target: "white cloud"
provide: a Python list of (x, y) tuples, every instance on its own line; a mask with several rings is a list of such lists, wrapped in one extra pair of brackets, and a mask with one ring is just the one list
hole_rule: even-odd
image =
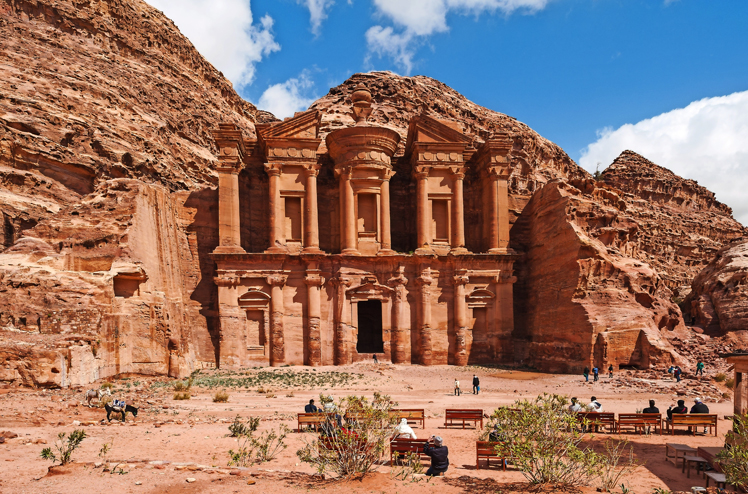
[(258, 24), (254, 22), (249, 0), (147, 0), (150, 4), (164, 12), (193, 44), (201, 54), (237, 86), (251, 84), (255, 75), (255, 65), (272, 52), (280, 50), (280, 46), (275, 40), (272, 32), (273, 20), (269, 15), (262, 16)]
[(257, 103), (257, 107), (270, 112), (279, 118), (291, 117), (295, 112), (304, 110), (316, 100), (317, 98), (311, 94), (314, 84), (305, 71), (297, 78), (292, 78), (283, 83), (275, 84), (268, 87), (264, 92)]
[(683, 177), (693, 179), (715, 193), (718, 200), (732, 207), (736, 220), (748, 225), (748, 139), (748, 90), (725, 96), (708, 98), (693, 102), (684, 108), (674, 110), (634, 124), (626, 124), (615, 130), (608, 128), (598, 132), (598, 140), (583, 149), (580, 165), (589, 171), (594, 171), (597, 163), (602, 163), (601, 169), (611, 163), (623, 150), (630, 149)]
[(408, 73), (412, 68), (412, 59), (418, 45), (423, 42), (425, 37), (448, 30), (447, 17), (449, 13), (478, 16), (484, 13), (492, 14), (498, 12), (508, 15), (517, 11), (525, 13), (534, 13), (544, 8), (552, 0), (373, 0), (377, 15), (387, 19), (400, 28), (401, 32), (397, 33), (392, 27), (374, 26), (367, 31), (366, 36), (369, 51), (379, 56), (389, 56)]
[(319, 33), (322, 22), (327, 18), (327, 12), (331, 6), (335, 4), (335, 0), (297, 0), (298, 3), (306, 6), (310, 13), (310, 23), (312, 32), (316, 37)]

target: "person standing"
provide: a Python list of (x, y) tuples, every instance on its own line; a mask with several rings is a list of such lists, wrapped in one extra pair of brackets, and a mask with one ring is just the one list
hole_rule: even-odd
[(681, 380), (681, 376), (682, 372), (679, 366), (676, 366), (673, 373), (675, 378), (676, 378), (676, 382), (680, 382)]
[(613, 373), (614, 369), (612, 364), (610, 364), (608, 370), (609, 374), (609, 378), (613, 379)]
[(590, 371), (588, 367), (586, 365), (583, 370), (583, 375), (585, 379), (586, 382), (590, 381), (589, 380), (589, 375)]
[(461, 395), (460, 384), (459, 380), (455, 379), (454, 384), (454, 395), (458, 396)]
[(699, 375), (703, 376), (703, 372), (705, 367), (705, 365), (703, 361), (699, 361), (697, 364), (696, 370), (696, 374), (697, 376)]
[(449, 465), (448, 452), (448, 448), (443, 445), (443, 439), (439, 436), (431, 436), (424, 447), (424, 454), (431, 458), (431, 465), (425, 474), (428, 476), (437, 476), (447, 471)]
[(594, 377), (593, 381), (595, 382), (599, 381), (599, 369), (596, 367), (594, 367), (593, 370), (593, 377)]
[(477, 375), (473, 375), (472, 386), (473, 384), (473, 394), (479, 394), (480, 390), (480, 381)]

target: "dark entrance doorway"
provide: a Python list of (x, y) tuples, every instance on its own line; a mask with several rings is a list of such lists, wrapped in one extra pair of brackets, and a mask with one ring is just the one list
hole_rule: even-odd
[(358, 303), (358, 339), (356, 348), (358, 353), (383, 353), (382, 325), (382, 303), (378, 300), (366, 300)]

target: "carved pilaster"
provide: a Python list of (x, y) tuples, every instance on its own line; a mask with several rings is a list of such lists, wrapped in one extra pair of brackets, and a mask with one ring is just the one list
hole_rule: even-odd
[(285, 352), (284, 329), (283, 321), (284, 313), (283, 288), (287, 280), (287, 275), (274, 274), (267, 277), (266, 281), (271, 286), (270, 315), (270, 364), (273, 366), (282, 366), (285, 362)]
[(286, 252), (282, 223), (283, 218), (280, 191), (280, 186), (281, 164), (277, 163), (265, 163), (264, 167), (269, 177), (269, 197), (270, 201), (269, 208), (270, 235), (268, 252)]
[(423, 270), (421, 275), (416, 279), (416, 283), (419, 288), (420, 294), (420, 310), (421, 318), (419, 330), (420, 336), (420, 347), (421, 363), (424, 365), (432, 365), (432, 352), (433, 348), (432, 339), (431, 316), (431, 286), (435, 280), (431, 276), (431, 269), (428, 267)]
[(349, 311), (345, 311), (347, 302), (344, 291), (352, 285), (352, 279), (343, 276), (339, 276), (330, 280), (336, 288), (336, 297), (337, 301), (336, 314), (337, 320), (334, 345), (335, 353), (335, 365), (345, 365), (349, 363), (351, 359), (350, 352), (350, 345), (348, 336), (350, 332), (351, 322), (348, 318)]
[(309, 163), (304, 165), (305, 185), (305, 198), (304, 203), (305, 207), (304, 224), (304, 253), (316, 253), (321, 252), (319, 248), (318, 200), (317, 193), (317, 177), (320, 169), (320, 165), (316, 163)]
[(471, 337), (470, 330), (467, 326), (466, 285), (469, 281), (466, 270), (459, 270), (453, 278), (454, 288), (455, 337), (455, 352), (454, 359), (455, 365), (466, 366), (469, 359), (469, 345)]
[(399, 265), (398, 269), (388, 281), (387, 284), (394, 289), (394, 293), (392, 297), (393, 304), (392, 323), (392, 362), (396, 364), (411, 364), (410, 346), (411, 336), (409, 325), (406, 324), (406, 308), (405, 304), (407, 296), (406, 291), (406, 287), (408, 280), (404, 275), (404, 267)]
[(321, 317), (320, 294), (320, 288), (324, 283), (324, 278), (320, 275), (318, 270), (308, 270), (305, 279), (308, 295), (308, 326), (307, 330), (308, 336), (307, 346), (308, 350), (308, 360), (307, 365), (313, 366), (317, 366), (321, 365)]

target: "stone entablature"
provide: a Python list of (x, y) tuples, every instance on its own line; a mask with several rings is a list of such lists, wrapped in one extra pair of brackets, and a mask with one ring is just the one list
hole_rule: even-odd
[[(330, 132), (323, 143), (319, 137), (320, 115), (311, 110), (279, 123), (257, 126), (258, 141), (244, 140), (231, 125), (223, 125), (214, 133), (219, 151), (219, 246), (212, 255), (217, 264), (215, 282), (218, 288), (220, 339), (219, 366), (230, 367), (263, 364), (342, 365), (377, 355), (380, 360), (428, 365), (485, 363), (512, 360), (513, 303), (512, 296), (514, 253), (508, 249), (508, 155), (511, 145), (507, 137), (492, 138), (478, 147), (456, 124), (421, 115), (411, 120), (404, 155), (396, 158), (411, 170), (404, 177), (415, 184), (415, 251), (407, 254), (392, 249), (390, 187), (400, 136), (393, 130), (369, 125), (366, 119), (371, 110), (371, 95), (362, 85), (352, 95), (355, 126)], [(239, 176), (243, 167), (263, 170), (267, 177), (267, 249), (249, 253), (242, 248), (240, 203)], [(476, 178), (469, 193), (482, 198), (483, 221), (477, 253), (467, 249), (465, 234), (465, 177), (471, 172)], [(325, 173), (325, 197), (336, 197), (336, 204), (324, 204), (332, 223), (331, 231), (320, 232), (318, 178)], [(329, 235), (336, 230), (339, 245), (331, 253), (320, 249), (320, 234)], [(330, 189), (330, 179), (338, 184)]]

